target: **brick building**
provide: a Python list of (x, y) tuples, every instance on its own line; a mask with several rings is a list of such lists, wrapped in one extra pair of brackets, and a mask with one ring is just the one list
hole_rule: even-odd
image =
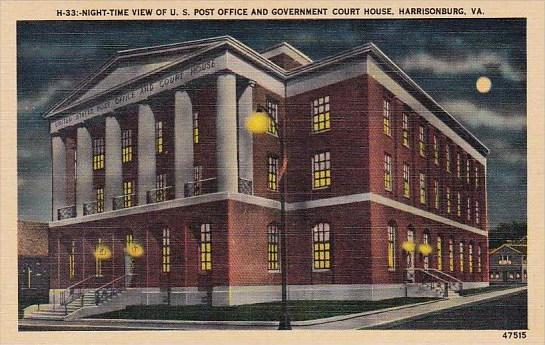
[[(47, 112), (52, 137), (53, 199), (50, 245), (52, 296), (73, 283), (93, 289), (119, 277), (148, 304), (161, 303), (167, 290), (170, 303), (228, 305), (280, 300), (279, 213), (278, 171), (281, 167), (278, 137), (273, 125), (265, 135), (252, 134), (243, 126), (248, 116), (261, 105), (277, 120), (287, 148), (287, 214), (289, 299), (379, 299), (403, 296), (406, 282), (419, 283), (418, 270), (435, 269), (474, 288), (488, 284), (486, 173), (487, 148), (450, 115), (373, 44), (368, 44), (316, 61), (284, 42), (259, 53), (229, 36), (183, 43), (122, 51), (81, 83), (71, 94)], [(430, 244), (433, 250), (429, 256), (401, 249), (404, 241)], [(145, 254), (131, 258), (125, 249), (129, 243), (139, 243)], [(93, 254), (98, 245), (109, 248), (112, 257), (98, 260)]]
[(520, 283), (527, 284), (527, 236), (522, 239), (517, 241), (508, 241), (497, 248), (490, 251), (489, 258), (490, 267), (489, 268), (490, 273), (489, 277), (490, 283), (503, 283), (516, 284)]

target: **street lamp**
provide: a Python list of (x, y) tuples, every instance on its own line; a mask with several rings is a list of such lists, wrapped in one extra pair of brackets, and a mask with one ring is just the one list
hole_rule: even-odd
[(266, 132), (269, 127), (269, 123), (273, 124), (275, 131), (278, 135), (282, 166), (278, 174), (278, 180), (280, 196), (280, 220), (281, 242), (281, 258), (282, 292), (282, 314), (279, 323), (279, 330), (291, 330), (291, 324), (288, 310), (287, 287), (287, 239), (286, 222), (285, 199), (286, 187), (285, 180), (281, 177), (286, 171), (287, 165), (287, 161), (285, 149), (284, 136), (284, 132), (279, 128), (278, 123), (261, 105), (258, 105), (256, 111), (247, 119), (246, 126), (249, 131), (256, 134), (261, 134)]

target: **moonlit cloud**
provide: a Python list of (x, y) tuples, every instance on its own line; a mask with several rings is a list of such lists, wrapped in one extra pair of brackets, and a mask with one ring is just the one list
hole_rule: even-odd
[(465, 124), (472, 128), (486, 127), (501, 130), (524, 130), (526, 127), (526, 117), (524, 114), (514, 113), (504, 113), (481, 106), (466, 100), (455, 100), (453, 101), (446, 101), (442, 102), (443, 107), (452, 114), (455, 118), (459, 119)]
[(69, 80), (59, 79), (61, 80), (54, 80), (48, 84), (45, 88), (35, 94), (32, 94), (26, 97), (22, 97), (18, 102), (18, 111), (23, 113), (27, 113), (37, 111), (41, 111), (46, 106), (50, 104), (54, 97), (58, 97), (60, 91), (69, 89), (73, 85), (73, 81)]
[(405, 57), (401, 62), (401, 66), (408, 71), (422, 71), (444, 76), (474, 73), (488, 73), (496, 71), (506, 79), (517, 82), (525, 80), (525, 76), (523, 72), (512, 66), (506, 58), (494, 52), (483, 52), (476, 54), (469, 54), (465, 56), (460, 56), (454, 55), (447, 57), (437, 57), (425, 52), (420, 52)]

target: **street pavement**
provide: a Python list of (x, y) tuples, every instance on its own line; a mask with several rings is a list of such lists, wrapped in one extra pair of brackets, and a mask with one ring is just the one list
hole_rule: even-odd
[[(495, 291), (464, 297), (460, 297), (413, 305), (349, 315), (338, 316), (320, 320), (296, 321), (292, 323), (293, 329), (318, 329), (333, 330), (377, 328), (385, 325), (398, 323), (404, 320), (418, 319), (430, 314), (471, 305), (477, 303), (492, 300), (526, 291), (527, 286), (510, 289)], [(151, 320), (116, 320), (94, 319), (82, 319), (71, 321), (23, 320), (19, 320), (19, 330), (23, 331), (28, 330), (46, 330), (50, 331), (57, 330), (170, 330), (271, 330), (277, 329), (277, 324), (273, 322), (245, 321), (232, 321), (228, 322), (216, 321)]]

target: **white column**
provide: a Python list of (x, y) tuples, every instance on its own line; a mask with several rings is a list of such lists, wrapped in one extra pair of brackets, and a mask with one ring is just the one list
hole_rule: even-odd
[(63, 138), (59, 135), (54, 135), (52, 138), (52, 199), (52, 216), (54, 221), (58, 219), (58, 209), (67, 206), (66, 203), (66, 147)]
[(93, 194), (93, 178), (92, 155), (92, 140), (89, 132), (87, 128), (83, 126), (77, 128), (77, 163), (76, 170), (77, 168), (76, 195), (76, 212), (77, 216), (83, 216), (83, 204), (94, 200), (95, 198)]
[(155, 188), (156, 174), (156, 159), (155, 136), (155, 119), (151, 108), (149, 105), (139, 104), (138, 125), (138, 180), (137, 184), (138, 202), (139, 205), (145, 205), (147, 202), (147, 191), (151, 190)]
[(246, 119), (251, 115), (253, 108), (253, 88), (255, 84), (253, 82), (249, 82), (247, 86), (243, 89), (238, 101), (238, 145), (239, 167), (239, 177), (248, 180), (253, 180), (253, 137), (251, 132), (245, 128)]
[(184, 198), (184, 184), (193, 181), (194, 158), (193, 127), (193, 110), (191, 100), (187, 92), (177, 91), (175, 94), (175, 107), (174, 130), (175, 148), (174, 152), (175, 186), (175, 198)]
[(217, 101), (216, 132), (216, 151), (218, 192), (238, 192), (238, 173), (237, 150), (237, 119), (236, 82), (236, 75), (229, 73), (218, 75), (217, 84)]
[(107, 116), (105, 123), (105, 175), (104, 198), (104, 205), (105, 211), (109, 211), (113, 209), (113, 198), (122, 194), (122, 171), (121, 148), (121, 129), (118, 120), (113, 116)]

